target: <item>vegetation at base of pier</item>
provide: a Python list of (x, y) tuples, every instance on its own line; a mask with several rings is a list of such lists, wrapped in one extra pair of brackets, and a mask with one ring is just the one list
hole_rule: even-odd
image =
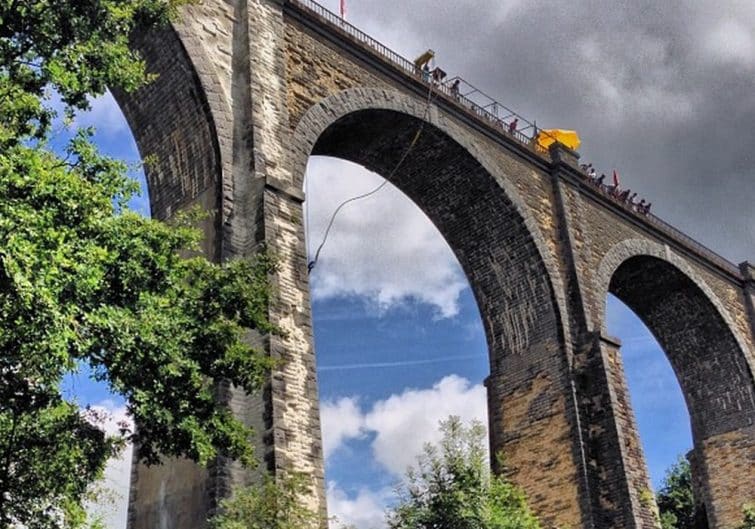
[[(125, 163), (100, 155), (87, 130), (76, 134), (62, 153), (51, 148), (56, 108), (62, 107), (68, 121), (110, 86), (131, 91), (151, 81), (141, 58), (127, 47), (131, 31), (166, 24), (182, 0), (0, 0), (0, 351), (0, 528), (19, 526), (36, 529), (85, 527), (88, 523), (83, 506), (106, 463), (128, 441), (137, 443), (139, 459), (154, 464), (162, 455), (187, 457), (205, 464), (219, 454), (252, 463), (251, 431), (215, 401), (216, 381), (230, 382), (251, 392), (258, 388), (272, 361), (249, 345), (244, 338), (249, 329), (262, 333), (276, 332), (266, 317), (270, 293), (268, 278), (276, 266), (269, 255), (218, 266), (198, 256), (200, 235), (193, 215), (178, 216), (171, 224), (146, 219), (126, 210), (127, 201), (138, 191)], [(63, 393), (62, 380), (84, 366), (127, 401), (128, 410), (140, 427), (135, 433), (125, 423), (106, 435), (98, 410), (83, 410)], [(58, 94), (62, 103), (53, 102), (52, 94)]]
[(676, 462), (668, 469), (662, 485), (656, 496), (657, 503), (662, 529), (695, 529), (695, 502), (693, 494), (691, 469), (688, 461), (680, 455)]
[[(539, 529), (541, 525), (528, 506), (524, 492), (502, 476), (493, 475), (489, 469), (487, 452), (485, 448), (486, 433), (483, 425), (475, 421), (468, 425), (463, 424), (459, 417), (452, 416), (441, 422), (442, 440), (436, 445), (426, 444), (423, 454), (418, 457), (416, 466), (408, 471), (399, 490), (399, 501), (385, 514), (389, 529)], [(237, 491), (232, 498), (223, 502), (220, 515), (211, 520), (211, 529), (298, 529), (306, 527), (318, 527), (317, 514), (300, 503), (302, 496), (308, 493), (310, 485), (305, 476), (296, 475), (275, 480), (268, 476), (261, 487), (253, 486)], [(352, 526), (339, 529), (357, 529)]]
[(540, 529), (540, 524), (529, 508), (523, 491), (502, 476), (492, 474), (489, 469), (487, 452), (485, 448), (486, 435), (484, 426), (476, 421), (466, 427), (458, 417), (453, 416), (441, 422), (442, 439), (438, 445), (426, 445), (423, 454), (418, 458), (416, 466), (408, 470), (405, 480), (399, 490), (400, 501), (387, 515), (389, 529), (457, 529), (461, 527), (472, 529)]
[(298, 529), (319, 527), (319, 515), (302, 503), (301, 497), (309, 492), (309, 485), (305, 475), (295, 474), (288, 476), (282, 476), (277, 479), (271, 476), (265, 476), (262, 485), (246, 487), (235, 492), (233, 496), (221, 503), (221, 513), (209, 521), (211, 529)]
[(741, 525), (736, 528), (738, 529), (755, 529), (755, 503), (751, 503), (743, 506), (743, 521)]
[[(660, 515), (661, 529), (696, 529), (707, 525), (707, 521), (698, 519), (705, 514), (696, 512), (696, 504), (693, 492), (691, 467), (687, 459), (683, 456), (679, 456), (676, 462), (668, 469), (660, 489), (656, 495), (656, 501)], [(755, 502), (743, 506), (743, 521), (734, 529), (755, 529)]]

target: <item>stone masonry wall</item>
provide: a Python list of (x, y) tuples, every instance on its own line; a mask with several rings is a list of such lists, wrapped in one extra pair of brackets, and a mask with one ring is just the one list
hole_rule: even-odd
[[(310, 108), (347, 89), (366, 85), (387, 90), (396, 89), (396, 82), (351, 56), (336, 44), (329, 42), (296, 23), (290, 22), (287, 33), (289, 84), (289, 101), (292, 128), (298, 124), (298, 120)], [(625, 222), (609, 208), (595, 206), (594, 200), (582, 198), (577, 186), (567, 186), (564, 198), (572, 232), (569, 242), (577, 259), (579, 289), (582, 293), (584, 306), (572, 308), (584, 311), (587, 319), (587, 330), (602, 328), (602, 324), (594, 318), (601, 317), (605, 294), (601, 297), (592, 286), (591, 271), (597, 269), (601, 259), (613, 244), (631, 237), (648, 237), (648, 233)], [(563, 243), (558, 232), (559, 222), (555, 206), (554, 191), (545, 172), (532, 163), (523, 163), (485, 135), (467, 130), (466, 134), (473, 136), (472, 141), (494, 159), (508, 183), (514, 185), (543, 236), (550, 257), (557, 259), (559, 255), (559, 245)], [(643, 457), (637, 439), (631, 406), (623, 393), (616, 403), (621, 406), (615, 417), (624, 421), (622, 443), (629, 443), (625, 453), (629, 473), (637, 473), (638, 478), (627, 478), (631, 481), (633, 507), (638, 523), (653, 525), (654, 521), (648, 514), (651, 510), (638, 507), (641, 494), (648, 486)], [(711, 281), (732, 309), (736, 328), (743, 329), (750, 321), (743, 317), (741, 289), (698, 265), (699, 271)], [(559, 266), (558, 271), (562, 284), (569, 284), (568, 266)], [(619, 369), (613, 376), (614, 386), (624, 388), (623, 371)], [(610, 230), (614, 224), (621, 225), (621, 230)], [(602, 241), (597, 246), (592, 239), (597, 236)], [(571, 339), (579, 341), (578, 333), (572, 333)], [(449, 121), (455, 121), (450, 116), (440, 116)], [(509, 405), (514, 405), (509, 394)]]
[(704, 439), (701, 449), (703, 456), (702, 464), (705, 483), (703, 493), (710, 526), (730, 528), (739, 526), (743, 519), (743, 506), (755, 502), (755, 437), (755, 425)]
[[(568, 379), (565, 350), (559, 345), (558, 326), (552, 323), (548, 345), (537, 346), (538, 331), (528, 333), (531, 352), (522, 351), (521, 356), (506, 355), (507, 349), (516, 346), (517, 325), (508, 327), (508, 332), (494, 323), (502, 316), (524, 314), (525, 306), (496, 309), (502, 302), (501, 282), (515, 282), (524, 289), (519, 301), (527, 301), (527, 285), (537, 276), (507, 269), (506, 244), (498, 225), (512, 227), (506, 220), (507, 205), (486, 206), (497, 191), (486, 187), (484, 196), (471, 191), (489, 176), (475, 175), (480, 169), (463, 167), (463, 160), (470, 155), (459, 151), (444, 138), (426, 139), (427, 147), (421, 142), (392, 181), (429, 215), (459, 257), (476, 292), (486, 325), (491, 349), (491, 369), (495, 374), (488, 381), (489, 394), (498, 396), (491, 399), (490, 415), (493, 449), (505, 448), (507, 464), (512, 474), (531, 494), (533, 505), (550, 524), (582, 526), (585, 518), (580, 501), (580, 474)], [(333, 49), (308, 35), (289, 29), (290, 106), (295, 110), (299, 104), (308, 111), (302, 118), (313, 121), (308, 113), (311, 108), (322, 109), (324, 136), (314, 139), (313, 152), (349, 159), (387, 176), (418, 126), (397, 115), (376, 112), (336, 123), (343, 110), (379, 108), (394, 97), (387, 81), (369, 73), (359, 80), (360, 66), (347, 61)], [(533, 170), (510, 158), (485, 156), (496, 181), (505, 181), (508, 171), (529, 173)], [(447, 129), (455, 126), (467, 144), (475, 144), (475, 154), (494, 154), (494, 150), (485, 151), (481, 144), (487, 140), (474, 136), (446, 116), (438, 116), (437, 125)], [(404, 108), (403, 113), (418, 115), (424, 110), (424, 100), (419, 96), (414, 99), (415, 110)], [(350, 95), (345, 87), (366, 81), (377, 84)], [(543, 224), (552, 226), (550, 202), (543, 198)], [(545, 384), (532, 384), (533, 375), (539, 371)], [(551, 320), (533, 318), (541, 324)], [(517, 261), (511, 252), (507, 261)], [(335, 110), (342, 99), (345, 107)], [(543, 435), (554, 442), (542, 442)], [(301, 155), (306, 162), (308, 150)]]

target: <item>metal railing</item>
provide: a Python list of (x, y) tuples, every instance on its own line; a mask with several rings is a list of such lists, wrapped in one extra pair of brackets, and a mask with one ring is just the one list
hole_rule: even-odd
[[(292, 4), (302, 7), (340, 30), (358, 43), (371, 49), (410, 76), (426, 84), (434, 86), (435, 92), (443, 94), (447, 100), (456, 104), (478, 119), (508, 135), (546, 158), (550, 158), (547, 150), (537, 147), (536, 142), (538, 134), (542, 133), (535, 124), (492, 98), (460, 77), (455, 77), (443, 83), (435, 82), (431, 79), (426, 79), (421, 70), (411, 61), (400, 55), (313, 0), (289, 0)], [(506, 120), (510, 121), (517, 118), (519, 126), (513, 132), (509, 132)], [(451, 89), (452, 82), (458, 79), (461, 83), (461, 89), (457, 92)], [(525, 134), (528, 130), (532, 131), (531, 135)], [(505, 117), (500, 116), (505, 112)]]
[(660, 230), (668, 235), (672, 238), (678, 240), (731, 274), (737, 277), (741, 276), (741, 272), (738, 266), (711, 249), (695, 240), (670, 224), (658, 217), (652, 214), (647, 214), (646, 219)]
[(659, 231), (673, 240), (677, 241), (727, 272), (737, 277), (741, 277), (741, 272), (738, 266), (719, 254), (681, 231), (652, 213), (642, 213), (635, 203), (626, 202), (611, 192), (611, 186), (597, 186), (583, 169), (583, 178), (588, 187), (605, 197), (618, 206), (630, 212), (635, 216), (643, 219)]
[[(436, 92), (444, 95), (446, 100), (465, 110), (469, 114), (491, 127), (498, 129), (504, 135), (514, 139), (546, 159), (550, 159), (549, 152), (536, 144), (538, 135), (543, 133), (537, 125), (500, 103), (460, 77), (454, 77), (444, 83), (436, 83), (431, 80), (427, 80), (413, 62), (400, 55), (323, 6), (313, 0), (288, 0), (293, 4), (308, 11), (338, 29), (357, 43), (370, 49), (406, 74), (419, 81), (433, 84)], [(735, 264), (682, 232), (653, 214), (643, 215), (631, 210), (636, 215), (643, 218), (661, 232), (680, 242), (735, 277), (741, 277), (740, 269)], [(514, 131), (510, 132), (506, 123), (514, 119), (519, 119), (519, 125)], [(460, 81), (458, 90), (451, 89), (452, 83), (458, 79)], [(532, 130), (530, 136), (525, 132)]]
[(415, 72), (415, 67), (413, 63), (387, 47), (354, 26), (339, 16), (313, 0), (290, 0), (292, 4), (302, 7), (314, 13), (329, 23), (337, 27), (360, 43), (372, 49), (397, 66), (410, 73)]

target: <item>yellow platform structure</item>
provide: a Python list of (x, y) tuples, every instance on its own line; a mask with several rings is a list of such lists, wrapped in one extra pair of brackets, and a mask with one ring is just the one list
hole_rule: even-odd
[(429, 63), (434, 57), (436, 53), (432, 49), (428, 49), (428, 50), (418, 57), (414, 62), (416, 68), (421, 69), (424, 65)]
[(577, 150), (581, 144), (581, 141), (577, 132), (572, 130), (556, 129), (545, 129), (538, 132), (537, 142), (537, 146), (545, 150), (547, 150), (553, 143), (558, 142), (573, 150)]

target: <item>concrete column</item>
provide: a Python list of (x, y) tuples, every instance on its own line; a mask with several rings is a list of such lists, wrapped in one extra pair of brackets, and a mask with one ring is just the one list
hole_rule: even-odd
[(579, 367), (579, 394), (582, 425), (585, 436), (595, 527), (602, 528), (639, 528), (647, 529), (659, 527), (655, 502), (637, 430), (636, 421), (631, 405), (620, 353), (620, 343), (618, 339), (597, 333), (593, 337), (593, 345)]
[(556, 142), (551, 148), (555, 216), (558, 223), (559, 245), (563, 268), (567, 274), (567, 297), (569, 304), (571, 338), (576, 347), (572, 365), (573, 388), (579, 424), (590, 509), (593, 527), (624, 529), (657, 528), (659, 524), (655, 512), (655, 504), (631, 406), (620, 355), (620, 341), (592, 331), (583, 277), (580, 266), (584, 260), (579, 253), (575, 238), (581, 228), (577, 224), (568, 195), (568, 179), (580, 178), (577, 153)]

